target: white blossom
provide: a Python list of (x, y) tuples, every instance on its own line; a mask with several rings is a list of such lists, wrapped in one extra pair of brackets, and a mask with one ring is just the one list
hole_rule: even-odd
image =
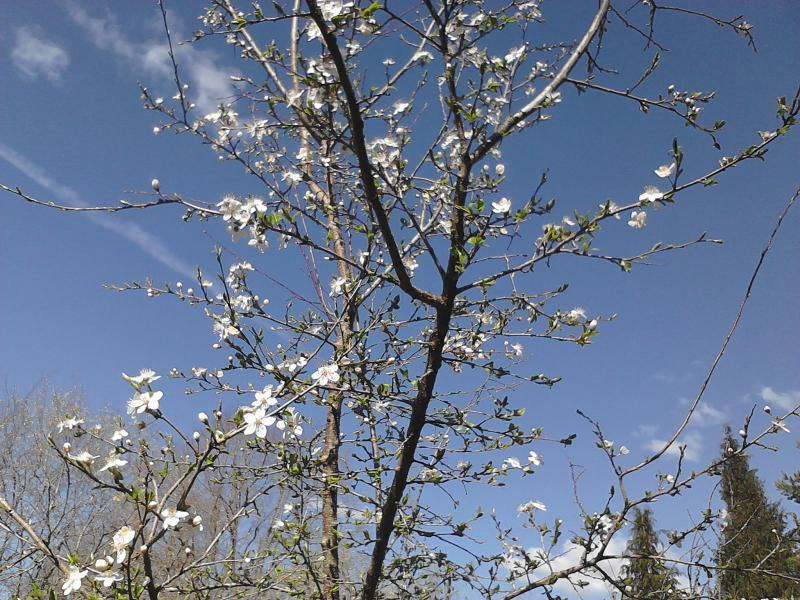
[(638, 198), (640, 203), (650, 203), (657, 202), (663, 199), (664, 193), (660, 191), (657, 187), (653, 186), (646, 186), (643, 193)]
[(669, 165), (662, 165), (657, 168), (654, 172), (658, 177), (662, 178), (666, 178), (672, 175), (676, 168), (676, 162), (673, 162)]
[(541, 466), (544, 462), (541, 455), (534, 451), (530, 451), (528, 457), (528, 461), (536, 466)]
[(508, 198), (504, 197), (498, 201), (491, 204), (492, 208), (492, 212), (498, 214), (506, 214), (510, 212), (512, 204)]
[(632, 211), (630, 219), (627, 224), (631, 227), (635, 229), (640, 229), (645, 227), (646, 223), (647, 215), (645, 211)]
[(330, 363), (332, 364), (320, 366), (312, 375), (312, 380), (317, 381), (318, 385), (323, 386), (327, 385), (329, 382), (333, 383), (339, 381), (340, 377), (338, 370), (339, 366), (335, 363)]
[(135, 394), (128, 402), (128, 414), (132, 415), (141, 414), (146, 411), (153, 411), (158, 410), (161, 398), (163, 397), (163, 392), (159, 391), (145, 391)]
[(184, 518), (188, 516), (187, 512), (169, 508), (162, 510), (161, 515), (163, 519), (163, 529), (174, 529), (180, 522)]
[(79, 568), (73, 565), (69, 567), (69, 572), (66, 580), (62, 585), (62, 592), (66, 595), (78, 590), (81, 588), (82, 579), (88, 574), (88, 570), (81, 571)]
[(518, 513), (530, 513), (534, 510), (546, 511), (547, 509), (545, 504), (539, 501), (532, 500), (520, 505), (517, 507)]
[(63, 432), (64, 429), (72, 429), (78, 425), (84, 423), (84, 419), (80, 419), (73, 417), (64, 420), (58, 423), (57, 425), (59, 433)]

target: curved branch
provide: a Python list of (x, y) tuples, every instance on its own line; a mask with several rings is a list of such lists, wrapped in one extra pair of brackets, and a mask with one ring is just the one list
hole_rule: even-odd
[(481, 159), (522, 121), (542, 106), (544, 102), (566, 82), (569, 75), (577, 63), (587, 50), (592, 40), (601, 28), (610, 7), (610, 0), (603, 0), (590, 26), (577, 46), (572, 52), (568, 60), (548, 85), (525, 106), (504, 120), (498, 127), (471, 155), (470, 159), (473, 163)]

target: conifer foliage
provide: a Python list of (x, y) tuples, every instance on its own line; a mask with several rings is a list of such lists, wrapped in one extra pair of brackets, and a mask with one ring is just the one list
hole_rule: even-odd
[(789, 598), (800, 594), (800, 587), (785, 578), (793, 574), (793, 549), (785, 534), (785, 517), (778, 504), (768, 501), (762, 482), (749, 466), (749, 457), (741, 451), (738, 443), (727, 430), (722, 446), (723, 460), (720, 466), (720, 495), (726, 505), (727, 515), (721, 532), (717, 554), (717, 561), (720, 568), (718, 576), (718, 591), (721, 598), (749, 599), (774, 598)]
[(625, 591), (624, 600), (676, 600), (681, 597), (678, 592), (677, 572), (660, 560), (660, 544), (650, 509), (635, 509), (633, 513), (632, 536), (626, 547), (626, 555), (630, 556), (628, 563), (621, 568), (623, 577), (622, 586)]

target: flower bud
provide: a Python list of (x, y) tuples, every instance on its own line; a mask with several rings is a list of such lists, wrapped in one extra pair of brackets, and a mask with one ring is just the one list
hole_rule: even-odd
[(199, 441), (201, 437), (201, 435), (198, 431), (194, 431), (196, 432), (193, 432), (193, 438), (195, 441)]
[(154, 191), (158, 193), (159, 191), (160, 193), (160, 181), (155, 178), (151, 181), (151, 185)]
[(199, 421), (204, 424), (208, 424), (209, 420), (208, 415), (204, 412), (199, 412), (198, 417)]
[(71, 451), (72, 447), (71, 443), (67, 442), (65, 442), (62, 447), (65, 453), (66, 451), (67, 453)]

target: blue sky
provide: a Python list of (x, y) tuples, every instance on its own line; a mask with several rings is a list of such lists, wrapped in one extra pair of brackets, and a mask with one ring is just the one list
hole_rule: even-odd
[[(725, 242), (657, 256), (652, 265), (624, 274), (612, 266), (561, 259), (545, 276), (547, 283), (570, 281), (567, 300), (593, 314), (619, 314), (586, 349), (539, 342), (525, 345), (533, 369), (564, 377), (554, 389), (526, 388), (516, 393), (531, 396), (526, 419), (556, 436), (572, 430), (580, 435), (572, 448), (545, 447), (545, 466), (497, 502), (507, 512), (533, 496), (553, 507), (570, 501), (572, 492), (566, 469), (571, 459), (587, 469), (580, 483), (584, 493), (609, 481), (588, 426), (575, 415), (578, 408), (602, 422), (606, 436), (630, 447), (633, 459), (660, 448), (696, 393), (729, 328), (759, 254), (782, 209), (796, 188), (800, 137), (795, 132), (771, 145), (766, 163), (745, 163), (723, 177), (719, 186), (685, 193), (677, 205), (650, 214), (646, 229), (610, 228), (608, 245), (643, 249), (658, 241), (682, 243), (704, 232)], [(221, 362), (211, 346), (217, 339), (202, 311), (169, 300), (107, 290), (102, 285), (151, 278), (157, 282), (191, 281), (198, 265), (213, 274), (213, 245), (229, 240), (219, 223), (183, 223), (177, 208), (110, 214), (69, 214), (34, 206), (6, 193), (0, 197), (0, 310), (0, 379), (22, 393), (44, 377), (60, 388), (82, 387), (91, 406), (123, 412), (130, 389), (118, 374), (149, 367), (161, 372)], [(148, 3), (109, 4), (89, 15), (81, 2), (50, 4), (31, 21), (29, 2), (11, 1), (0, 10), (0, 180), (38, 198), (76, 206), (114, 204), (131, 192), (149, 192), (150, 179), (159, 177), (163, 191), (214, 203), (224, 194), (253, 192), (246, 177), (189, 137), (152, 133), (159, 115), (142, 110), (137, 82), (165, 96), (172, 95), (159, 12)], [(525, 197), (543, 169), (551, 170), (545, 195), (558, 199), (556, 214), (589, 209), (608, 198), (628, 202), (648, 184), (659, 183), (652, 170), (666, 161), (673, 136), (684, 146), (688, 177), (711, 169), (720, 156), (708, 139), (659, 114), (644, 115), (632, 104), (590, 93), (579, 96), (567, 90), (551, 121), (509, 141), (503, 148), (509, 171), (504, 195)], [(733, 33), (710, 23), (671, 16), (656, 30), (670, 49), (653, 81), (690, 90), (717, 91), (716, 100), (705, 109), (704, 121), (728, 120), (720, 136), (724, 155), (758, 141), (756, 131), (774, 129), (775, 97), (792, 94), (798, 85), (797, 32), (800, 28), (800, 6), (794, 2), (702, 2), (704, 9), (729, 17), (742, 13), (754, 26), (757, 54)], [(767, 401), (779, 412), (800, 403), (798, 371), (800, 213), (796, 207), (786, 220), (767, 259), (739, 328), (684, 437), (692, 469), (716, 454), (725, 422), (737, 429), (755, 403), (755, 427), (769, 426), (760, 408)], [(179, 48), (179, 58), (201, 106), (211, 110), (218, 98), (231, 94), (227, 76), (237, 65), (228, 47), (210, 44)], [(579, 37), (593, 6), (591, 2), (545, 3), (547, 40)], [(630, 79), (651, 60), (640, 42), (608, 38), (607, 57)], [(796, 469), (795, 431), (776, 440), (784, 452), (753, 457), (769, 487), (782, 470)], [(167, 386), (166, 405), (191, 412), (215, 406), (216, 398), (183, 397), (180, 381)], [(266, 255), (260, 267), (286, 285), (305, 286), (297, 268)], [(172, 30), (181, 37), (192, 31), (194, 16), (177, 3), (170, 10)], [(681, 516), (678, 503), (655, 510), (661, 526)], [(285, 292), (265, 279), (265, 292), (274, 304), (285, 301)]]

